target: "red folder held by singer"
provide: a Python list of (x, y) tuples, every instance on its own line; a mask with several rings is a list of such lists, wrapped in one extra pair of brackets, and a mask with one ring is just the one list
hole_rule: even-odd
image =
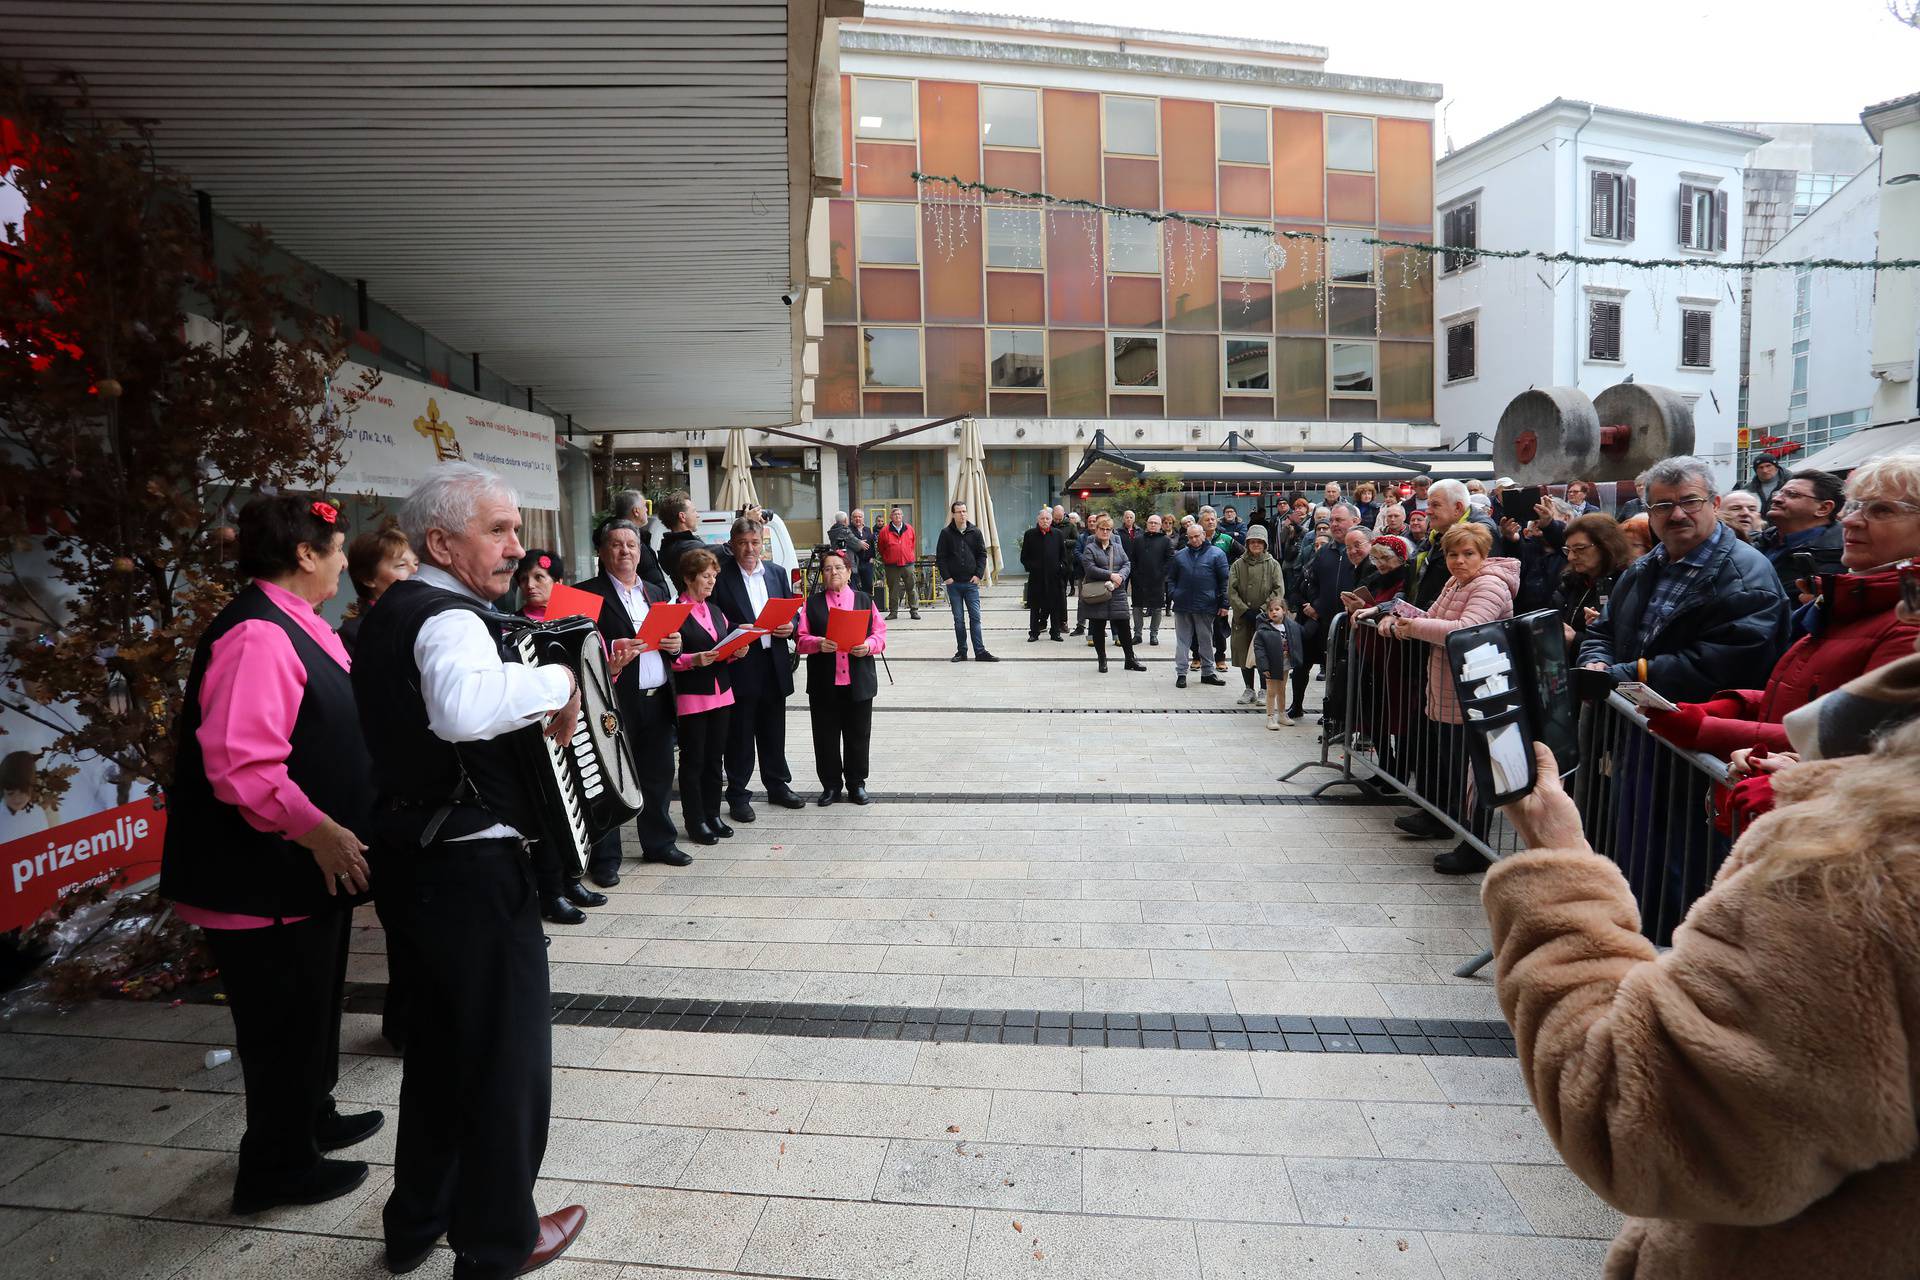
[(825, 638), (833, 641), (839, 652), (844, 653), (863, 643), (868, 639), (871, 623), (871, 613), (867, 611), (830, 608)]

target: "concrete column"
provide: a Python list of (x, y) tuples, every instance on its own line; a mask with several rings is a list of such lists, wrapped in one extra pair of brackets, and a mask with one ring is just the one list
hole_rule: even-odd
[(702, 448), (690, 448), (688, 452), (689, 495), (695, 509), (704, 511), (710, 509), (711, 490), (707, 452)]
[(839, 500), (837, 455), (832, 448), (820, 448), (819, 452), (821, 461), (819, 476), (820, 520), (823, 533), (832, 526), (834, 515), (839, 508)]

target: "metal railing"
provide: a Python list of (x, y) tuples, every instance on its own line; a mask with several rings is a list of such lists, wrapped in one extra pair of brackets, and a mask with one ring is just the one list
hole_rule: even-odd
[[(944, 589), (937, 571), (934, 557), (919, 557), (912, 566), (914, 590), (919, 605), (923, 607), (944, 602)], [(808, 553), (799, 566), (802, 578), (801, 595), (810, 595), (821, 588), (818, 551)], [(872, 596), (876, 605), (884, 610), (890, 610), (891, 605), (884, 566), (876, 559), (873, 565), (874, 577)]]
[[(1617, 693), (1600, 702), (1583, 702), (1578, 722), (1581, 761), (1565, 783), (1579, 808), (1587, 837), (1594, 850), (1622, 867), (1640, 908), (1643, 934), (1663, 947), (1691, 904), (1705, 892), (1734, 838), (1715, 831), (1715, 793), (1727, 780), (1726, 764), (1713, 757), (1682, 749), (1652, 734), (1631, 703)], [(1454, 836), (1492, 861), (1523, 848), (1515, 830), (1472, 793), (1465, 726), (1444, 724), (1429, 713), (1427, 693), (1433, 644), (1383, 637), (1373, 622), (1340, 615), (1329, 628), (1326, 717), (1320, 759), (1298, 766), (1281, 781), (1313, 768), (1335, 769), (1340, 774), (1314, 790), (1315, 796), (1342, 785), (1379, 797), (1401, 797), (1438, 819)], [(1468, 977), (1491, 959), (1489, 952), (1455, 971)]]

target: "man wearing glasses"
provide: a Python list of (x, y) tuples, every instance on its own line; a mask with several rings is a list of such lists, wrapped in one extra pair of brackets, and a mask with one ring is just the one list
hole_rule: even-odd
[(1620, 681), (1643, 681), (1671, 701), (1705, 701), (1724, 688), (1761, 687), (1787, 643), (1788, 602), (1775, 569), (1762, 553), (1749, 546), (1719, 520), (1719, 502), (1709, 466), (1696, 457), (1680, 456), (1658, 462), (1638, 479), (1658, 544), (1652, 553), (1625, 568), (1580, 649), (1580, 663), (1588, 669), (1608, 672)]

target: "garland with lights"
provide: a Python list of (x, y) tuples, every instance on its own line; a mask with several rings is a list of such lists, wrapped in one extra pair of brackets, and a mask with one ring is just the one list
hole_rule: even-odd
[(1327, 244), (1358, 244), (1417, 252), (1431, 256), (1447, 254), (1469, 261), (1477, 259), (1526, 259), (1548, 264), (1570, 264), (1648, 269), (1668, 268), (1746, 271), (1815, 269), (1824, 270), (1885, 271), (1920, 269), (1920, 259), (1860, 260), (1830, 258), (1773, 261), (1761, 259), (1725, 260), (1702, 258), (1638, 258), (1523, 249), (1496, 249), (1444, 245), (1363, 235), (1335, 237), (1324, 233), (1253, 226), (1201, 215), (1153, 211), (1000, 186), (987, 183), (914, 171), (910, 176), (925, 187), (940, 187), (1075, 210), (1141, 219), (1153, 223), (1177, 223), (1198, 228), (1264, 236), (1276, 242), (1299, 241)]

